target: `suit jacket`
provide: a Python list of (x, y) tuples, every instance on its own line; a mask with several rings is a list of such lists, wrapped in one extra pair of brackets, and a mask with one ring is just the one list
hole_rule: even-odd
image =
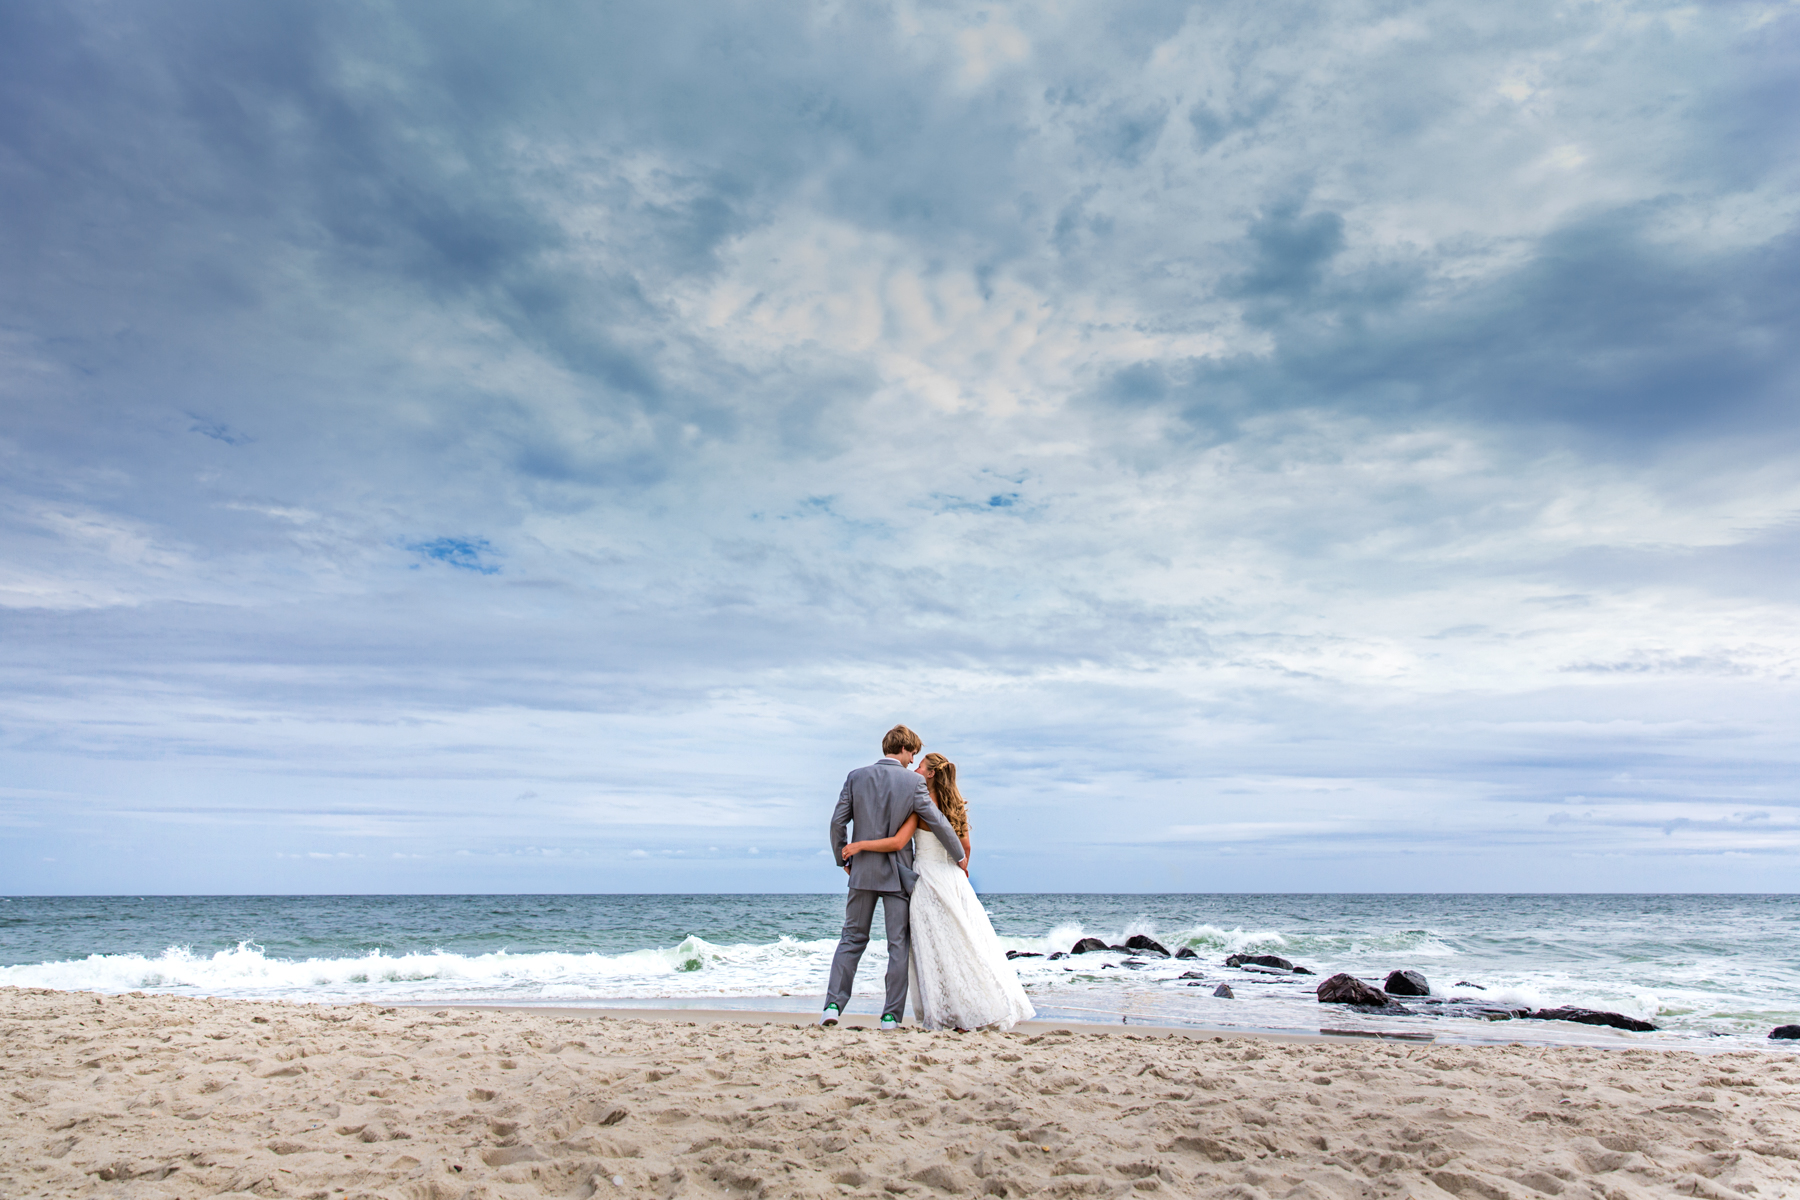
[[(840, 868), (845, 865), (842, 849), (848, 844), (846, 825), (853, 821), (857, 840), (875, 840), (893, 836), (909, 815), (917, 813), (921, 824), (939, 837), (954, 861), (960, 862), (966, 855), (959, 836), (939, 809), (931, 801), (925, 780), (893, 759), (883, 758), (874, 764), (851, 771), (845, 782), (831, 820), (830, 833), (834, 861)], [(893, 853), (861, 852), (850, 860), (850, 889), (911, 893), (912, 851), (910, 843)]]

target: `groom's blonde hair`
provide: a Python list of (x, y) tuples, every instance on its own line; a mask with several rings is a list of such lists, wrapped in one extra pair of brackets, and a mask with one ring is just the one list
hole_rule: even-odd
[(883, 754), (890, 755), (905, 752), (916, 753), (922, 748), (922, 740), (916, 733), (902, 724), (894, 727), (885, 734), (882, 743)]

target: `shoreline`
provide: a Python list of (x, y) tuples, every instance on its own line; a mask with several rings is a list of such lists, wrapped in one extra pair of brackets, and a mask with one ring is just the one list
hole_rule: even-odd
[[(1555, 1022), (1565, 1027), (1541, 1032), (1555, 1036), (1509, 1038), (1497, 1035), (1479, 1039), (1439, 1030), (1358, 1029), (1333, 1026), (1331, 1007), (1323, 1006), (1318, 1030), (1125, 1021), (1102, 1022), (1055, 1014), (1020, 1023), (1012, 1032), (1041, 1033), (1064, 1028), (1086, 1034), (1137, 1037), (1176, 1037), (1218, 1041), (1248, 1037), (1288, 1043), (1369, 1043), (1470, 1048), (1496, 1046), (1630, 1050), (1711, 1055), (1726, 1053), (1791, 1053), (1800, 1049), (1800, 1043), (1738, 1044), (1719, 1039), (1683, 1041), (1643, 1039), (1643, 1035), (1601, 1027)], [(412, 1001), (392, 1005), (403, 1009), (534, 1013), (568, 1019), (603, 1016), (626, 1020), (693, 1022), (697, 1024), (730, 1023), (813, 1028), (818, 1010), (768, 1009), (743, 1007), (715, 1008), (648, 1004), (638, 1000), (585, 1005), (549, 1004), (478, 1004)], [(843, 1014), (842, 1025), (873, 1029), (879, 1018), (872, 1012)], [(901, 1028), (911, 1032), (928, 1033), (910, 1019)], [(275, 1001), (279, 1003), (313, 1003), (309, 1001)]]
[[(817, 1014), (775, 1010), (595, 1006), (591, 1007), (519, 1005), (458, 1005), (421, 1003), (395, 1006), (403, 1008), (477, 1012), (514, 1012), (540, 1014), (559, 1019), (603, 1018), (698, 1024), (733, 1024), (795, 1028), (816, 1028)], [(1217, 1040), (1234, 1037), (1251, 1037), (1298, 1043), (1334, 1040), (1328, 1036), (1280, 1031), (1258, 1031), (1159, 1025), (1107, 1025), (1069, 1020), (1033, 1020), (1019, 1023), (1008, 1033), (1028, 1036), (1046, 1034), (1062, 1029), (1086, 1034), (1145, 1037), (1190, 1037)], [(850, 1013), (842, 1015), (839, 1028), (876, 1030), (879, 1018), (875, 1013)], [(912, 1033), (931, 1033), (910, 1020), (901, 1030)]]
[(1477, 1046), (1046, 1023), (1010, 1032), (884, 1034), (851, 1022), (830, 1031), (801, 1023), (806, 1014), (730, 1009), (550, 1009), (507, 1006), (372, 1006), (0, 988), (0, 1089), (17, 1102), (0, 1109), (0, 1195), (190, 1200), (194, 1195), (499, 1200), (549, 1195), (892, 1200), (955, 1196), (1132, 1197), (1144, 1193), (1249, 1200), (1451, 1195), (1467, 1200), (1639, 1200), (1647, 1196), (1766, 1200), (1800, 1192), (1792, 1132), (1800, 1120), (1800, 1061), (1788, 1055), (1671, 1053), (1663, 1047)]
[[(1583, 1024), (1542, 1021), (1505, 1022), (1473, 1028), (1351, 1027), (1360, 1014), (1338, 1005), (1320, 1005), (1317, 1027), (1270, 1026), (1188, 1023), (1101, 1009), (1047, 1008), (1038, 1018), (1018, 1024), (1013, 1032), (1037, 1034), (1063, 1029), (1095, 1035), (1210, 1040), (1251, 1038), (1283, 1043), (1362, 1043), (1469, 1048), (1486, 1047), (1554, 1048), (1687, 1053), (1708, 1056), (1733, 1053), (1778, 1054), (1800, 1052), (1800, 1042), (1636, 1033)], [(225, 996), (136, 990), (127, 992), (46, 989), (0, 984), (0, 994), (48, 994), (102, 998), (167, 999), (283, 1007), (527, 1014), (561, 1020), (604, 1018), (674, 1023), (767, 1025), (794, 1028), (814, 1027), (822, 997), (722, 997), (711, 999), (638, 997), (580, 1003), (531, 1001), (490, 1003), (428, 999), (360, 1000)], [(842, 1026), (873, 1030), (879, 1017), (872, 1011), (844, 1013)], [(914, 1033), (928, 1033), (910, 1017), (901, 1029)], [(806, 1001), (807, 1008), (790, 1006), (795, 999)], [(770, 1002), (789, 1001), (790, 1007), (773, 1007)], [(1522, 1036), (1507, 1036), (1517, 1025)]]

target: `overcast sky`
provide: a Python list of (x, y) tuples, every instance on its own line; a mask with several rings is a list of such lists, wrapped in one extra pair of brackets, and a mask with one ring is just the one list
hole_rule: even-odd
[(829, 891), (843, 885), (821, 850), (839, 783), (902, 720), (960, 764), (988, 891), (1792, 890), (1800, 863), (1800, 336), (1800, 13), (1790, 4), (653, 4), (22, 2), (0, 12), (0, 892)]

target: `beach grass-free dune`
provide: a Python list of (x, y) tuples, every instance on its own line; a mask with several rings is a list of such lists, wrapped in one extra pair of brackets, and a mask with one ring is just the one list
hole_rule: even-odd
[(1268, 1038), (1154, 1037), (1080, 1031), (956, 1034), (700, 1021), (676, 1011), (657, 1021), (544, 1012), (401, 1009), (1, 989), (0, 1196), (263, 1197), (431, 1199), (568, 1196), (903, 1197), (980, 1196), (1459, 1197), (1480, 1200), (1557, 1196), (1619, 1200), (1648, 1196), (1800, 1198), (1800, 1058), (1784, 1053), (1282, 1041)]

